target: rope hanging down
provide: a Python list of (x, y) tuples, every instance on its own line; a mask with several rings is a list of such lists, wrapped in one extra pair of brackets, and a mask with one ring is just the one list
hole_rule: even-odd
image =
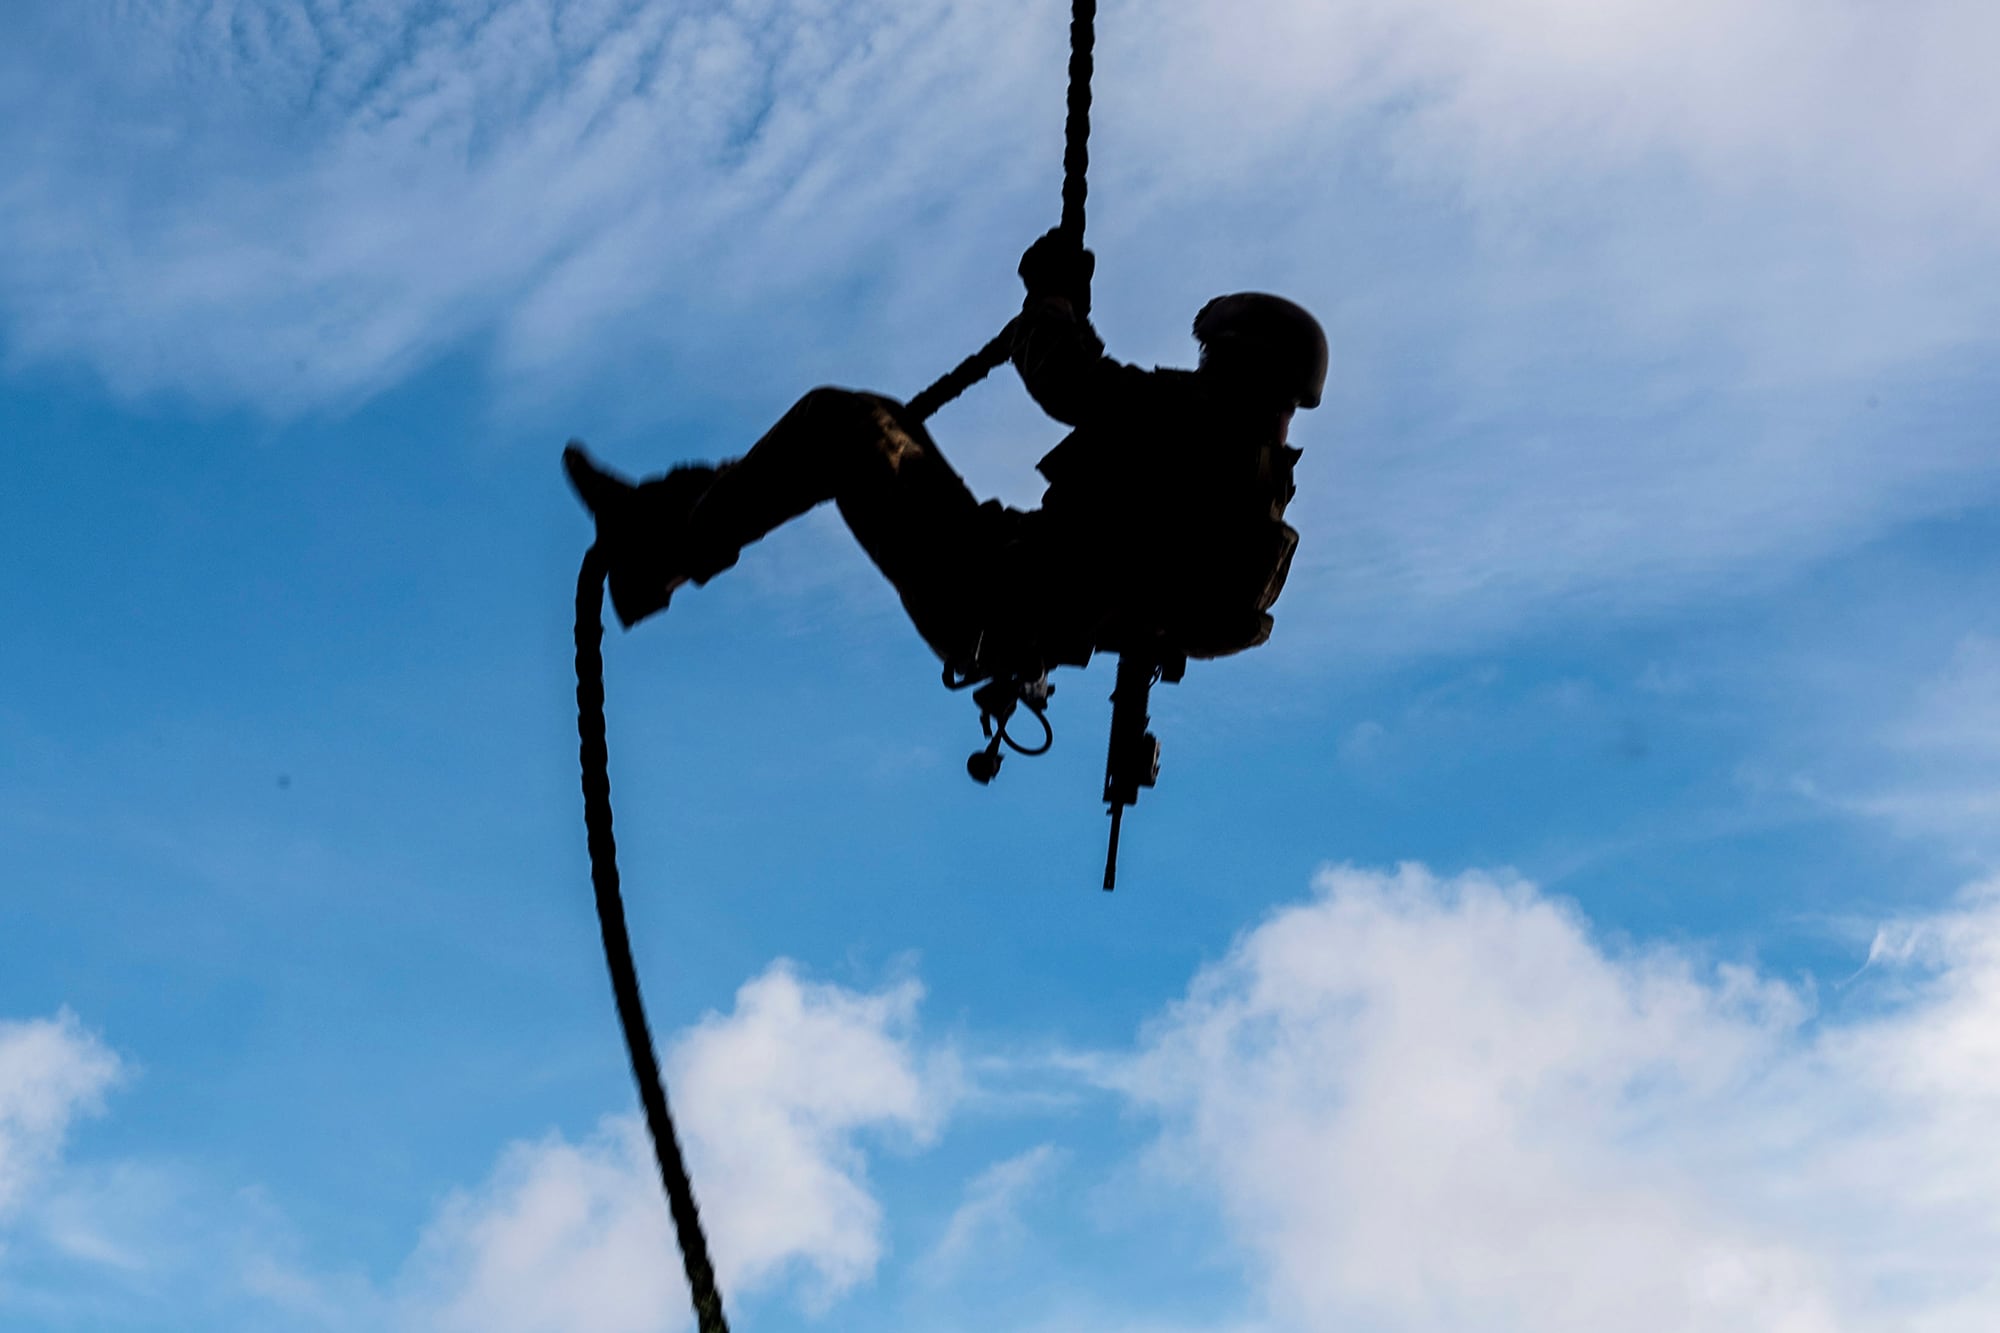
[(667, 1103), (631, 953), (616, 863), (608, 771), (602, 653), (602, 605), (605, 567), (595, 545), (586, 554), (577, 580), (575, 633), (578, 721), (587, 842), (597, 913), (616, 1006), (688, 1278), (699, 1333), (729, 1333), (689, 1177)]
[[(1089, 120), (1093, 71), (1095, 0), (1073, 0), (1067, 89), (1060, 229), (1081, 244), (1085, 229)], [(1011, 320), (993, 339), (910, 400), (904, 412), (914, 422), (919, 424), (979, 382), (1011, 356), (1016, 325)]]
[[(692, 1186), (670, 1114), (631, 953), (615, 856), (604, 707), (602, 607), (606, 566), (595, 545), (586, 553), (578, 575), (575, 628), (578, 722), (587, 843), (597, 913), (618, 1015), (683, 1259), (699, 1333), (730, 1333)], [(1084, 230), (1090, 91), (1093, 62), (1095, 0), (1073, 0), (1066, 114), (1061, 229), (1081, 243)], [(906, 410), (920, 423), (996, 368), (1012, 354), (1013, 321), (985, 346), (912, 399)]]

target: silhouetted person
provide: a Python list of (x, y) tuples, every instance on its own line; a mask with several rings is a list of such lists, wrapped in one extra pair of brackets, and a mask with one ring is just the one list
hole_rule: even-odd
[(1037, 464), (1048, 483), (1041, 507), (1027, 512), (976, 500), (919, 423), (904, 420), (890, 398), (833, 388), (809, 391), (743, 458), (711, 466), (683, 466), (636, 486), (596, 467), (577, 444), (564, 453), (570, 480), (595, 516), (614, 612), (627, 627), (664, 608), (682, 582), (703, 583), (734, 564), (743, 547), (823, 501), (833, 500), (865, 550), (897, 589), (918, 631), (947, 664), (961, 669), (974, 661), (1080, 665), (1095, 650), (1161, 640), (1192, 657), (1214, 657), (1262, 644), (1298, 536), (1283, 520), (1298, 452), (1285, 442), (1293, 412), (1318, 405), (1327, 371), (1327, 341), (1313, 317), (1292, 302), (1256, 292), (1217, 297), (1201, 309), (1192, 327), (1201, 349), (1198, 370), (1142, 369), (1111, 360), (1087, 320), (1093, 256), (1058, 231), (1031, 245), (1018, 268), (1027, 290), (1011, 358), (1034, 401), (1074, 431)]

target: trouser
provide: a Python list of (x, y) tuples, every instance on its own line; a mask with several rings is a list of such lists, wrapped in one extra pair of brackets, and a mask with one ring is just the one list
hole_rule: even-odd
[(1033, 642), (1045, 636), (1046, 609), (1034, 590), (1047, 577), (1045, 544), (1035, 540), (1037, 516), (976, 499), (921, 426), (898, 418), (899, 404), (881, 396), (820, 387), (804, 395), (742, 458), (721, 466), (711, 487), (690, 514), (685, 535), (689, 574), (700, 583), (733, 564), (741, 548), (826, 500), (832, 500), (867, 554), (895, 587), (917, 630), (944, 662), (959, 667), (982, 653), (982, 641)]

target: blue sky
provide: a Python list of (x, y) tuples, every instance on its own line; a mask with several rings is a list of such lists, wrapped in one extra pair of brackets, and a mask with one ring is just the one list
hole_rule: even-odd
[[(1124, 360), (1189, 364), (1188, 318), (1220, 290), (1281, 290), (1322, 315), (1335, 351), (1325, 406), (1298, 419), (1301, 553), (1270, 644), (1155, 692), (1166, 771), (1129, 819), (1118, 894), (1098, 893), (1108, 662), (1058, 678), (1055, 751), (978, 790), (962, 774), (977, 726), (834, 516), (813, 515), (608, 649), (614, 781), (635, 944), (733, 1313), (743, 1329), (915, 1325), (945, 1330), (1988, 1330), (2000, 1319), (1997, 1034), (2000, 1030), (2000, 412), (2000, 106), (1987, 87), (2000, 13), (1948, 0), (1398, 0), (1103, 8), (1090, 199), (1098, 327)], [(596, 949), (577, 801), (567, 619), (587, 527), (556, 466), (571, 434), (634, 473), (738, 451), (813, 383), (912, 392), (991, 334), (1019, 299), (1012, 265), (1058, 207), (1064, 6), (627, 0), (79, 0), (0, 13), (0, 606), (0, 1328), (32, 1330), (680, 1330), (689, 1324)], [(1061, 434), (1001, 375), (933, 423), (975, 491), (1032, 504), (1035, 459)]]

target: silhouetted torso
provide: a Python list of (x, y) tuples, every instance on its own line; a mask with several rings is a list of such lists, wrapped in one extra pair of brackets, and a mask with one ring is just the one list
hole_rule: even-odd
[(1282, 583), (1297, 536), (1282, 522), (1298, 451), (1284, 444), (1285, 417), (1257, 411), (1226, 395), (1211, 376), (1175, 369), (1146, 370), (1109, 359), (1091, 328), (1059, 302), (1028, 306), (1015, 360), (1027, 389), (1048, 414), (1075, 429), (1037, 465), (1049, 484), (1031, 528), (1072, 582), (1061, 613), (1162, 629), (1197, 656), (1212, 656), (1261, 643), (1270, 628), (1265, 613)]

